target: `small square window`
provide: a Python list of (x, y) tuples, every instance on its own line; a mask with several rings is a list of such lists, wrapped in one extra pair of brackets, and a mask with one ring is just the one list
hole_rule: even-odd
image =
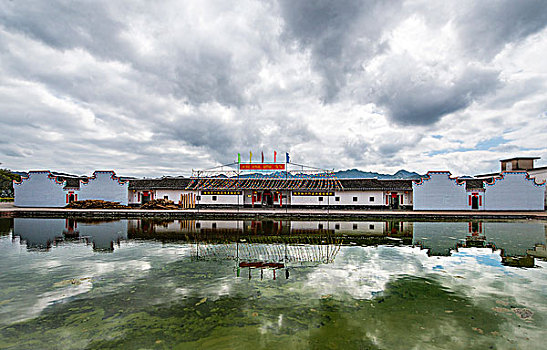
[(369, 197), (369, 201), (372, 202), (376, 201), (375, 200), (375, 197), (371, 197), (373, 196)]
[(217, 196), (212, 196), (212, 200), (215, 201), (217, 200)]
[(201, 223), (197, 222), (195, 225), (197, 230), (198, 229), (201, 228)]
[(318, 201), (321, 202), (323, 201), (323, 197), (318, 197)]
[(217, 223), (212, 223), (212, 228), (215, 229), (217, 228)]
[(373, 225), (375, 224), (370, 224), (369, 227), (369, 229), (373, 230), (375, 226)]
[(165, 195), (163, 198), (166, 200), (170, 199), (169, 198), (168, 195)]
[(199, 194), (197, 197), (196, 195), (196, 200), (199, 201), (201, 200), (201, 196)]
[(340, 228), (340, 224), (335, 224), (335, 230), (339, 230)]
[(358, 224), (353, 224), (353, 230), (357, 230), (358, 228)]
[(340, 197), (338, 196), (336, 196), (335, 199), (336, 202), (339, 202), (340, 201)]
[(353, 197), (353, 202), (357, 202), (358, 201), (358, 197)]
[(321, 230), (323, 229), (323, 224), (319, 223), (321, 224), (318, 224), (318, 229)]

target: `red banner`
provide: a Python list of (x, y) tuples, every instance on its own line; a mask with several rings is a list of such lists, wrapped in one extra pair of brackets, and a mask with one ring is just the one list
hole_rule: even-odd
[(256, 163), (254, 163), (249, 164), (240, 164), (239, 166), (240, 170), (285, 170), (285, 164), (280, 164)]

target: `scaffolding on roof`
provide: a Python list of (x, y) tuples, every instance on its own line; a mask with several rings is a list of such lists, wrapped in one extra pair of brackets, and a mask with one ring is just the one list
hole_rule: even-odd
[[(306, 190), (339, 190), (343, 188), (334, 171), (290, 162), (286, 163), (242, 163), (234, 162), (227, 164), (218, 166), (202, 170), (196, 170), (192, 169), (192, 175), (191, 180), (186, 189), (191, 190), (223, 189), (228, 190), (241, 190), (245, 189), (258, 190), (293, 190), (297, 189)], [(242, 170), (241, 165), (253, 165), (253, 164), (273, 169), (248, 169)], [(284, 168), (280, 171), (278, 168)]]

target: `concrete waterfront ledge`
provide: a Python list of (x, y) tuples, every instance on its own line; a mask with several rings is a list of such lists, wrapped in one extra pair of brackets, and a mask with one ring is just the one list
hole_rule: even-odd
[(397, 210), (368, 210), (318, 209), (276, 208), (233, 208), (166, 210), (118, 209), (75, 209), (53, 208), (19, 208), (11, 206), (3, 205), (0, 208), (0, 216), (6, 217), (93, 217), (116, 218), (170, 218), (177, 219), (200, 218), (229, 219), (276, 218), (299, 219), (343, 219), (347, 220), (384, 219), (400, 219), (405, 218), (417, 220), (432, 219), (460, 219), (464, 220), (477, 219), (532, 219), (547, 220), (547, 211), (419, 211)]

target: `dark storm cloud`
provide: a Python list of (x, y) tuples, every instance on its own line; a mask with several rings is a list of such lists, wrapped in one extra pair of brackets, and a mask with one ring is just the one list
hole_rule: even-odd
[(371, 144), (367, 141), (362, 138), (356, 138), (358, 139), (349, 140), (345, 141), (343, 147), (344, 153), (352, 159), (361, 160), (365, 159), (367, 154), (370, 152)]
[(460, 32), (460, 37), (467, 52), (471, 55), (487, 60), (492, 58), (503, 49), (505, 45), (522, 39), (541, 30), (547, 26), (547, 1), (541, 0), (497, 0), (495, 1), (471, 1), (468, 8), (464, 8), (456, 18), (455, 23)]
[(498, 78), (499, 72), (489, 69), (474, 67), (469, 67), (454, 80), (445, 81), (421, 75), (414, 70), (409, 68), (409, 60), (404, 59), (399, 61), (399, 65), (389, 65), (393, 70), (385, 80), (379, 85), (373, 97), (377, 103), (388, 110), (391, 120), (402, 125), (428, 125), (436, 122), (443, 116), (468, 107), (472, 102), (493, 91), (500, 85)]
[(323, 76), (323, 98), (326, 103), (334, 100), (341, 89), (345, 86), (347, 75), (356, 70), (360, 70), (360, 64), (385, 49), (385, 45), (380, 39), (383, 29), (396, 18), (397, 10), (401, 1), (392, 1), (387, 4), (383, 1), (333, 0), (323, 0), (319, 1), (309, 0), (298, 1), (280, 0), (281, 10), (285, 23), (285, 34), (288, 38), (296, 40), (301, 47), (311, 49), (313, 63), (315, 67)]
[[(196, 47), (189, 48), (179, 43), (166, 43), (165, 53), (146, 57), (139, 53), (139, 45), (126, 40), (124, 34), (131, 30), (126, 19), (136, 14), (147, 11), (148, 7), (135, 2), (125, 3), (114, 3), (106, 1), (79, 2), (69, 1), (13, 1), (0, 8), (0, 22), (7, 30), (23, 34), (48, 46), (59, 50), (82, 49), (101, 60), (113, 60), (130, 65), (138, 74), (135, 79), (159, 92), (186, 99), (193, 103), (201, 103), (214, 101), (227, 105), (243, 105), (241, 91), (249, 81), (242, 81), (233, 62), (231, 52), (198, 42)], [(52, 74), (46, 77), (44, 73), (40, 78), (47, 79), (61, 90), (76, 86), (85, 87), (84, 81), (67, 81), (61, 77)]]
[(95, 53), (110, 57), (116, 56), (124, 50), (124, 44), (116, 39), (125, 25), (117, 20), (113, 19), (104, 1), (81, 2), (67, 1), (3, 1), (0, 11), (0, 20), (3, 26), (10, 30), (21, 32), (52, 47), (63, 49), (78, 47), (92, 49)]
[[(411, 76), (413, 72), (412, 61), (394, 62), (396, 66), (384, 66), (378, 80), (368, 80), (362, 68), (371, 58), (390, 50), (384, 36), (405, 18), (415, 15), (436, 26), (435, 30), (440, 30), (438, 26), (453, 21), (458, 32), (463, 51), (485, 65), (508, 44), (522, 39), (544, 28), (547, 23), (547, 1), (473, 1), (462, 6), (453, 3), (454, 8), (443, 14), (437, 11), (428, 11), (419, 5), (404, 6), (399, 2), (363, 1), (290, 1), (280, 0), (286, 35), (296, 40), (302, 48), (310, 49), (315, 69), (323, 76), (324, 102), (333, 102), (346, 84), (349, 77), (364, 76), (366, 86), (360, 90), (363, 94), (357, 98), (364, 103), (372, 102), (385, 107), (392, 121), (405, 125), (428, 125), (436, 122), (445, 115), (464, 109), (486, 94), (493, 92), (502, 85), (498, 79), (498, 73), (490, 69), (470, 68), (460, 72), (449, 82), (429, 76)], [(435, 62), (437, 72), (446, 72), (451, 62)], [(446, 3), (447, 8), (452, 4)]]
[[(257, 120), (249, 116), (249, 112), (241, 111), (241, 115), (238, 120), (223, 120), (212, 114), (205, 112), (200, 112), (196, 114), (180, 116), (171, 121), (159, 121), (153, 129), (156, 137), (179, 141), (182, 144), (198, 148), (220, 160), (232, 160), (239, 153), (253, 151), (256, 155), (260, 151), (272, 151), (272, 145), (279, 150), (288, 150), (293, 146), (311, 141), (316, 137), (305, 124), (297, 120), (286, 119), (264, 118)], [(266, 128), (270, 131), (265, 132)]]

